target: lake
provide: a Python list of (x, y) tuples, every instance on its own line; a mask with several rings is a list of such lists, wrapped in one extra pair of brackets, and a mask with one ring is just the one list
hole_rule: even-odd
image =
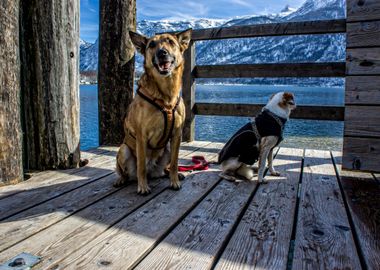
[[(297, 105), (344, 105), (344, 87), (313, 87), (258, 85), (205, 85), (197, 84), (196, 93), (196, 102), (228, 103), (265, 104), (273, 93), (284, 91), (290, 91), (294, 93)], [(303, 148), (324, 149), (341, 151), (342, 146), (343, 126), (343, 122), (331, 121), (297, 120), (292, 118), (286, 125), (284, 139), (280, 146)], [(97, 90), (97, 85), (80, 85), (80, 104), (81, 148), (83, 150), (99, 146)], [(248, 117), (199, 116), (196, 116), (195, 123), (195, 134), (196, 140), (201, 140), (225, 142), (243, 125), (249, 121)]]

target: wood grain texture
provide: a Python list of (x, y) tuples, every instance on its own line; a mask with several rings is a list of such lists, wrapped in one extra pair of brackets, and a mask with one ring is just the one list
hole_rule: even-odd
[(186, 116), (184, 125), (183, 129), (182, 140), (185, 141), (193, 141), (195, 138), (195, 116), (193, 112), (193, 108), (195, 101), (195, 90), (196, 84), (193, 75), (193, 70), (195, 66), (196, 62), (195, 57), (195, 45), (194, 41), (191, 41), (187, 50), (185, 51), (184, 56), (185, 65), (183, 75), (182, 92), (182, 96), (185, 106), (185, 112)]
[(97, 236), (104, 232), (111, 226), (116, 223), (121, 219), (125, 217), (164, 190), (168, 185), (166, 181), (155, 180), (151, 183), (152, 193), (146, 196), (137, 195), (135, 185), (130, 185), (76, 213), (75, 214), (32, 236), (0, 253), (0, 261), (5, 261), (26, 250), (31, 253), (42, 257), (41, 261), (37, 268), (40, 269), (55, 269), (54, 263), (67, 256), (88, 243)]
[(23, 181), (22, 148), (22, 134), (20, 114), (21, 109), (20, 105), (20, 58), (19, 51), (20, 47), (19, 38), (19, 0), (6, 0), (1, 2), (0, 7), (0, 100), (0, 187), (7, 184), (14, 184)]
[(99, 56), (98, 87), (99, 133), (99, 143), (102, 145), (120, 145), (124, 138), (124, 130), (123, 126), (124, 120), (127, 114), (128, 106), (131, 102), (133, 98), (134, 70), (135, 64), (135, 48), (132, 43), (129, 36), (129, 31), (136, 31), (136, 0), (100, 0)]
[(344, 135), (347, 136), (374, 137), (380, 137), (380, 106), (364, 106), (348, 105), (345, 109), (345, 122)]
[(341, 33), (346, 31), (346, 24), (345, 20), (327, 20), (325, 21), (313, 21), (295, 22), (277, 23), (267, 24), (247, 25), (227, 27), (221, 27), (193, 30), (192, 39), (195, 40), (210, 40), (215, 39), (238, 38), (244, 38), (268, 36), (297, 35), (314, 34), (337, 33)]
[(221, 78), (264, 77), (338, 77), (345, 77), (345, 63), (335, 62), (333, 63), (287, 63), (265, 64), (245, 64), (223, 65), (209, 65), (195, 66), (194, 73), (195, 78)]
[(114, 172), (115, 162), (114, 160), (108, 160), (107, 162), (100, 164), (95, 167), (89, 167), (85, 170), (81, 171), (80, 173), (66, 176), (64, 175), (52, 182), (45, 183), (45, 184), (38, 187), (28, 189), (24, 191), (5, 198), (0, 201), (1, 206), (0, 211), (0, 221), (19, 212), (61, 195), (65, 193), (87, 184)]
[(337, 180), (330, 153), (326, 151), (310, 150), (306, 150), (305, 155), (299, 211), (296, 234), (293, 265), (293, 269), (361, 269), (361, 267), (350, 227)]
[(34, 1), (21, 0), (21, 41), (23, 45), (21, 51), (22, 77), (21, 82), (23, 97), (25, 132), (25, 141), (24, 148), (26, 159), (23, 168), (41, 170), (53, 168), (63, 169), (77, 167), (80, 160), (79, 139), (80, 135), (79, 108), (79, 0), (45, 1)]
[(273, 162), (275, 169), (281, 173), (280, 177), (266, 176), (268, 184), (259, 186), (259, 188), (221, 257), (215, 269), (286, 269), (289, 249), (289, 245), (291, 238), (297, 193), (301, 169), (301, 164), (303, 153), (303, 149), (291, 149), (281, 148)]
[(346, 50), (346, 69), (347, 75), (380, 75), (380, 47), (375, 48), (355, 48)]
[(347, 48), (362, 47), (367, 47), (380, 46), (380, 21), (372, 21), (368, 22), (347, 23)]
[(218, 252), (222, 247), (228, 234), (257, 184), (257, 181), (245, 181), (237, 184), (225, 181), (222, 181), (177, 227), (135, 268), (137, 269), (166, 269), (170, 268), (181, 269), (210, 269)]
[(347, 105), (354, 105), (358, 104), (360, 105), (365, 104), (380, 105), (380, 76), (370, 76), (372, 77), (364, 76), (346, 76), (345, 103)]
[(138, 263), (160, 240), (191, 208), (195, 206), (202, 197), (219, 181), (218, 172), (212, 171), (192, 174), (185, 179), (183, 183), (180, 191), (166, 190), (133, 213), (113, 226), (113, 227), (98, 236), (85, 246), (77, 250), (73, 254), (53, 264), (58, 268), (83, 269), (95, 269), (100, 265), (105, 264), (109, 265), (114, 269), (129, 269)]
[[(373, 175), (369, 173), (346, 171), (342, 171), (338, 165), (338, 169), (340, 180), (352, 218), (356, 233), (358, 237), (359, 246), (365, 262), (367, 269), (373, 270), (377, 269), (380, 264), (380, 183), (376, 181)], [(333, 153), (335, 160), (339, 163), (341, 163), (341, 155)]]
[[(264, 104), (236, 104), (214, 103), (195, 103), (194, 108), (194, 113), (198, 115), (208, 115), (231, 116), (246, 116), (251, 117), (256, 115), (260, 112), (264, 106)], [(296, 119), (304, 119), (325, 120), (344, 121), (344, 107), (340, 106), (310, 106), (298, 106), (292, 113), (290, 117)]]
[(83, 186), (70, 192), (29, 209), (4, 220), (0, 224), (0, 235), (3, 235), (2, 240), (0, 243), (0, 251), (2, 251), (18, 242), (23, 240), (40, 231), (66, 218), (79, 210), (116, 191), (117, 189), (113, 187), (113, 183), (118, 177), (114, 172), (110, 175), (102, 178), (85, 186)]
[(380, 172), (380, 138), (368, 138), (348, 137), (344, 137), (343, 152), (343, 160), (342, 165), (344, 169), (353, 170), (360, 170), (367, 171)]
[(380, 2), (377, 0), (348, 0), (346, 1), (347, 11), (347, 21), (350, 22), (360, 21), (373, 20), (379, 20), (380, 18)]

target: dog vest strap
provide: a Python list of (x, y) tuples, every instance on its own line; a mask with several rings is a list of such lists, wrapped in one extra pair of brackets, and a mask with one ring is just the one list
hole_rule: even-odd
[(261, 141), (261, 136), (258, 131), (255, 121), (253, 120), (251, 123), (252, 127), (252, 131), (254, 132), (256, 137), (259, 142)]
[[(180, 97), (177, 98), (177, 102), (176, 103), (173, 107), (171, 106), (165, 106), (163, 101), (158, 99), (152, 99), (145, 94), (139, 89), (138, 88), (137, 93), (139, 96), (162, 112), (164, 120), (164, 130), (162, 136), (159, 141), (157, 147), (151, 147), (149, 144), (149, 148), (155, 150), (164, 148), (172, 136), (172, 132), (174, 128), (175, 120), (175, 113), (177, 108), (180, 101)], [(171, 122), (170, 130), (167, 136), (166, 134), (168, 126), (168, 122)]]

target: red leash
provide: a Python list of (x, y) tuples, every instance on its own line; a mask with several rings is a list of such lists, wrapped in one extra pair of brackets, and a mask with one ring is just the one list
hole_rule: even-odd
[(178, 166), (178, 170), (183, 172), (184, 171), (203, 170), (208, 170), (209, 168), (209, 164), (203, 156), (193, 156), (192, 159), (192, 163), (193, 161), (194, 165), (180, 165)]

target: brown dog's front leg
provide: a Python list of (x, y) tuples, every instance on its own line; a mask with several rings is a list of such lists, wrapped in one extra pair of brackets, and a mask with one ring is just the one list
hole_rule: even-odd
[(150, 193), (150, 189), (147, 182), (146, 165), (146, 150), (147, 144), (145, 140), (143, 139), (141, 135), (140, 136), (136, 136), (136, 148), (137, 168), (138, 189), (137, 190), (138, 194), (140, 194), (145, 195)]
[(181, 186), (178, 175), (178, 160), (181, 138), (180, 134), (176, 134), (172, 137), (171, 142), (171, 153), (170, 172), (170, 182), (171, 188), (175, 190), (180, 190)]

